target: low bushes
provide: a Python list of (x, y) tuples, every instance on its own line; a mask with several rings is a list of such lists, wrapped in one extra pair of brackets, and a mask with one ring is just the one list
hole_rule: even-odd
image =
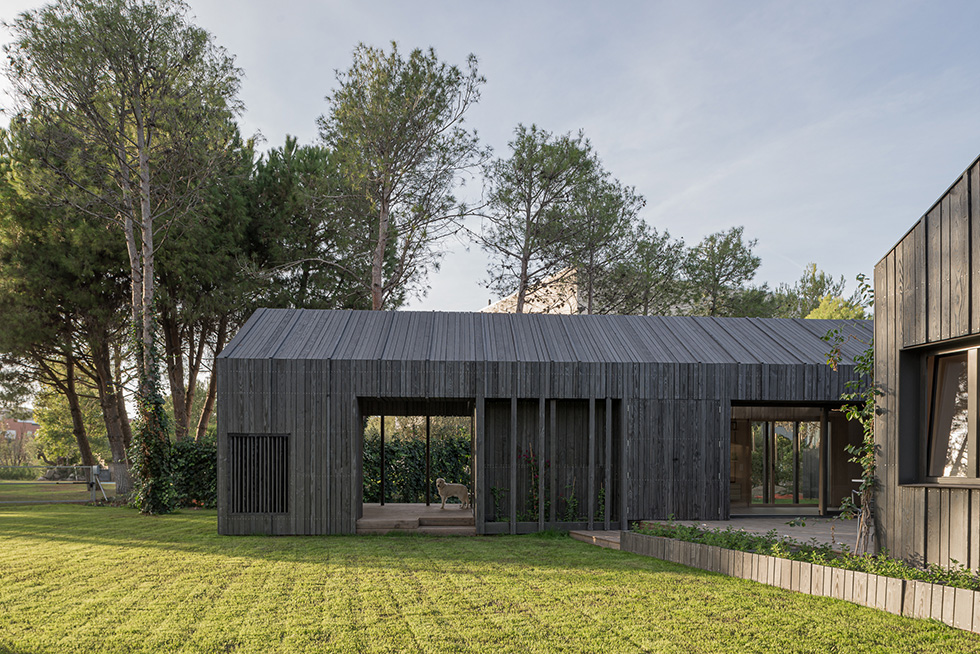
[(803, 543), (787, 537), (780, 537), (774, 529), (763, 536), (734, 529), (730, 526), (723, 530), (680, 525), (670, 521), (666, 523), (643, 522), (634, 524), (633, 529), (638, 533), (716, 546), (728, 549), (750, 552), (896, 578), (920, 581), (973, 590), (980, 590), (980, 577), (961, 565), (949, 569), (935, 564), (918, 566), (893, 558), (885, 551), (875, 555), (867, 554), (857, 555), (847, 551), (839, 552), (832, 550), (830, 546), (813, 542)]
[(211, 437), (201, 441), (185, 440), (171, 443), (170, 458), (170, 467), (173, 486), (177, 496), (177, 505), (186, 507), (197, 506), (213, 509), (217, 503), (217, 447), (215, 439)]

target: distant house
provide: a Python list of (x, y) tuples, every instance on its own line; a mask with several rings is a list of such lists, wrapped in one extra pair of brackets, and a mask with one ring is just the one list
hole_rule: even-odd
[[(529, 290), (526, 295), (523, 313), (573, 315), (580, 313), (585, 305), (580, 296), (575, 269), (567, 268), (544, 280), (545, 281)], [(515, 313), (517, 305), (517, 292), (480, 309), (480, 313)]]
[[(845, 448), (860, 441), (860, 431), (839, 412), (846, 382), (857, 379), (853, 358), (872, 336), (868, 321), (792, 320), (735, 318), (299, 310), (258, 309), (216, 360), (218, 398), (218, 529), (223, 534), (353, 534), (363, 510), (364, 428), (367, 416), (461, 416), (470, 417), (475, 526), (478, 533), (522, 533), (554, 528), (624, 528), (635, 519), (723, 519), (734, 513), (826, 514), (852, 492), (857, 474)], [(826, 364), (828, 345), (820, 338), (833, 327), (856, 337), (845, 343), (842, 364), (835, 370)]]
[(0, 432), (9, 440), (32, 438), (40, 426), (32, 421), (23, 421), (10, 418), (0, 419)]
[(883, 391), (876, 426), (878, 457), (877, 527), (881, 546), (900, 557), (948, 566), (954, 562), (980, 570), (980, 413), (978, 409), (980, 342), (980, 159), (973, 163), (875, 266), (875, 376)]

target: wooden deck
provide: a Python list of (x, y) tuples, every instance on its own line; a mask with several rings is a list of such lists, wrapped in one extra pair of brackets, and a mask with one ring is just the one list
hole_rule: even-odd
[(602, 547), (616, 550), (620, 550), (620, 531), (612, 530), (573, 530), (568, 533), (573, 539)]
[(422, 534), (472, 536), (476, 535), (475, 523), (472, 509), (461, 509), (459, 504), (447, 505), (443, 510), (439, 502), (428, 506), (421, 504), (397, 504), (388, 503), (384, 505), (364, 503), (363, 508), (363, 516), (357, 520), (356, 533), (360, 535), (371, 534), (384, 534), (392, 532), (418, 533)]

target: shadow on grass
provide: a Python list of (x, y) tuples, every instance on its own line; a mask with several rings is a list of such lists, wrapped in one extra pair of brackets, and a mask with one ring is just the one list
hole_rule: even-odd
[(519, 536), (492, 536), (480, 537), (419, 535), (405, 536), (226, 536), (218, 535), (216, 511), (210, 510), (186, 510), (166, 516), (144, 516), (129, 508), (81, 506), (47, 506), (0, 510), (0, 539), (15, 538), (126, 549), (152, 549), (233, 560), (251, 559), (302, 564), (337, 563), (337, 557), (356, 557), (357, 567), (386, 568), (395, 559), (406, 564), (434, 560), (486, 561), (504, 565), (559, 570), (586, 569), (595, 572), (610, 572), (633, 569), (707, 576), (711, 573), (659, 560), (593, 546), (571, 539), (566, 533), (552, 532)]

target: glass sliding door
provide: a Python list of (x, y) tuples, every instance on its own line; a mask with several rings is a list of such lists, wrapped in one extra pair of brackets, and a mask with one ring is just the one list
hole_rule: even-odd
[(801, 504), (819, 505), (820, 453), (820, 424), (816, 422), (802, 422), (798, 423), (799, 429), (799, 471), (797, 476), (799, 492), (797, 502)]
[(752, 443), (751, 457), (752, 505), (817, 505), (819, 496), (819, 454), (820, 424), (816, 422), (784, 421), (753, 421), (751, 425)]

